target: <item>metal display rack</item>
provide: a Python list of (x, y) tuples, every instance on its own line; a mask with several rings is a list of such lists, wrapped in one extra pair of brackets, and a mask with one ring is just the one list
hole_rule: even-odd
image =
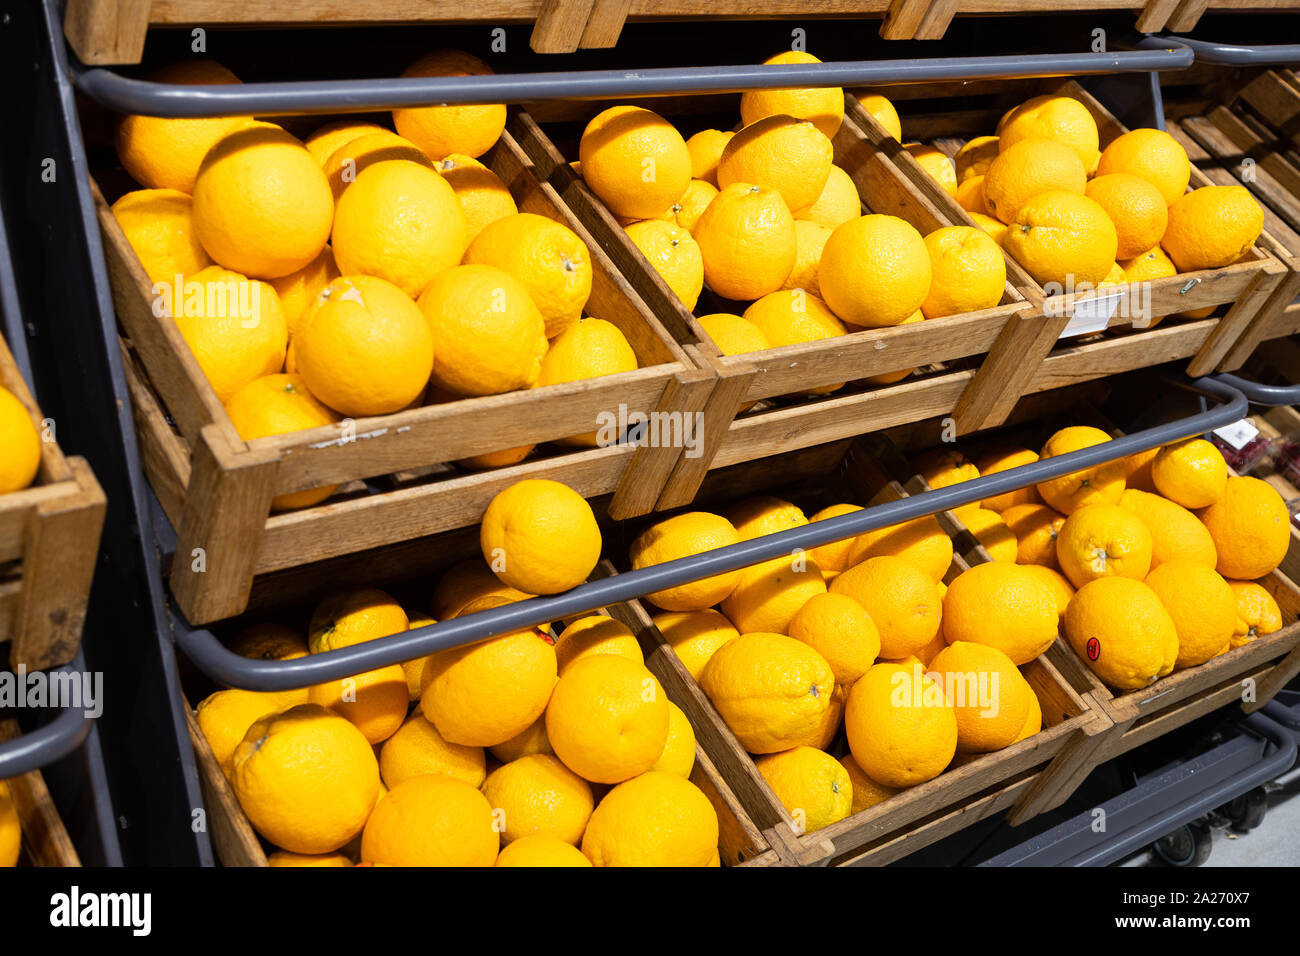
[[(1137, 780), (1134, 787), (1095, 807), (978, 864), (984, 866), (1104, 866), (1117, 862), (1159, 839), (1290, 770), (1296, 764), (1300, 712), (1274, 699), (1261, 711), (1235, 720), (1235, 732), (1203, 753), (1157, 768)], [(1099, 838), (1096, 829), (1097, 811), (1105, 812), (1106, 836)]]
[(1289, 44), (1249, 46), (1215, 42), (1179, 36), (1168, 38), (1169, 42), (1185, 48), (1192, 52), (1197, 63), (1237, 67), (1300, 64), (1300, 44)]
[[(94, 380), (83, 383), (103, 460), (116, 466), (115, 488), (130, 507), (111, 516), (104, 542), (126, 556), (118, 573), (137, 574), (130, 625), (153, 634), (154, 641), (133, 634), (135, 649), (114, 663), (124, 675), (127, 662), (145, 660), (152, 693), (137, 705), (166, 740), (164, 759), (150, 771), (175, 793), (164, 813), (174, 820), (201, 804), (183, 716), (175, 649), (218, 683), (255, 690), (299, 688), (377, 668), (532, 625), (544, 624), (667, 588), (953, 508), (1215, 429), (1245, 417), (1251, 401), (1296, 400), (1295, 391), (1254, 385), (1235, 377), (1215, 376), (1183, 384), (1204, 396), (1209, 406), (1199, 414), (1128, 435), (1108, 443), (703, 554), (604, 578), (555, 596), (535, 598), (334, 651), (289, 661), (259, 661), (231, 654), (208, 629), (192, 629), (166, 605), (161, 572), (170, 533), (141, 471), (116, 335), (116, 322), (90, 195), (86, 157), (73, 101), (73, 89), (112, 109), (170, 117), (362, 112), (397, 106), (730, 91), (760, 87), (868, 85), (960, 79), (1134, 73), (1184, 69), (1200, 56), (1190, 41), (1148, 37), (1119, 52), (869, 61), (774, 67), (698, 67), (627, 71), (562, 72), (471, 77), (241, 84), (237, 86), (171, 86), (126, 78), (109, 70), (70, 63), (61, 30), (60, 3), (44, 0), (37, 18), (21, 26), (41, 36), (42, 104), (54, 112), (36, 125), (54, 138), (71, 171), (63, 217), (76, 222), (78, 271), (90, 292), (77, 301), (79, 323), (93, 329), (93, 359), (101, 368)], [(186, 826), (187, 840), (173, 839), (165, 852), (189, 862), (212, 862), (208, 837)], [(1276, 725), (1259, 715), (1252, 726), (1268, 737)], [(144, 855), (164, 851), (149, 845)]]
[[(65, 707), (42, 723), (0, 744), (0, 779), (8, 779), (35, 770), (43, 770), (65, 817), (65, 826), (71, 831), (85, 861), (99, 865), (119, 865), (121, 860), (97, 721), (83, 711)], [(0, 316), (4, 337), (25, 381), (34, 381), (21, 300), (17, 285), (3, 206), (0, 202)], [(66, 676), (76, 681), (87, 669), (84, 654), (78, 653), (71, 663), (47, 672), (52, 682)]]
[(1185, 69), (1194, 61), (1191, 50), (1147, 37), (1140, 44), (1148, 48), (1114, 52), (939, 58), (932, 60), (882, 60), (763, 66), (732, 66), (538, 73), (456, 77), (398, 78), (183, 86), (131, 79), (104, 68), (73, 67), (77, 90), (109, 109), (164, 117), (273, 116), (324, 113), (349, 113), (453, 103), (464, 104), (736, 92), (748, 89), (861, 86), (953, 80), (1006, 79), (1052, 75), (1078, 76)]

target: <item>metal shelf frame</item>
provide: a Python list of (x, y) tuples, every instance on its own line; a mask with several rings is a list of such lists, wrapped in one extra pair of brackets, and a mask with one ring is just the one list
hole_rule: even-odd
[(1286, 406), (1300, 403), (1300, 385), (1280, 386), (1267, 385), (1250, 381), (1229, 373), (1220, 373), (1215, 377), (1220, 381), (1244, 394), (1251, 403), (1270, 406)]
[[(33, 730), (0, 744), (0, 779), (5, 779), (45, 767), (68, 755), (85, 742), (91, 731), (95, 719), (85, 712), (65, 707), (52, 720)], [(84, 659), (79, 655), (71, 664), (45, 672), (52, 683), (60, 679), (79, 680), (85, 669)]]
[(1197, 63), (1237, 67), (1253, 66), (1300, 65), (1300, 44), (1256, 45), (1243, 45), (1222, 43), (1180, 36), (1175, 37), (1161, 36), (1160, 40), (1175, 46), (1180, 46), (1191, 52)]
[(272, 116), (329, 113), (350, 113), (455, 103), (514, 103), (526, 101), (737, 92), (753, 89), (800, 87), (858, 87), (887, 84), (1045, 76), (1078, 76), (1180, 70), (1192, 65), (1193, 55), (1186, 47), (1154, 37), (1141, 37), (1129, 43), (1133, 48), (1097, 53), (1026, 54), (832, 62), (814, 64), (710, 66), (624, 70), (567, 71), (458, 77), (416, 77), (186, 86), (132, 79), (108, 69), (74, 64), (73, 73), (77, 90), (108, 109), (163, 117)]
[[(0, 148), (0, 189), (17, 287), (2, 293), (21, 310), (11, 313), (9, 337), (23, 345), (14, 350), (46, 412), (58, 420), (60, 444), (92, 462), (109, 503), (80, 656), (67, 669), (103, 675), (105, 706), (98, 720), (73, 710), (8, 744), (0, 777), (34, 762), (41, 768), (66, 826), (86, 864), (116, 866), (125, 863), (212, 864), (209, 836), (193, 827), (194, 810), (202, 806), (192, 750), (185, 728), (175, 657), (163, 616), (164, 594), (143, 503), (148, 492), (140, 468), (106, 270), (90, 194), (89, 175), (62, 30), (62, 1), (12, 5), (0, 30), (0, 77), (21, 94), (0, 104), (9, 135)], [(58, 174), (41, 179), (42, 167)]]
[(1105, 866), (1116, 862), (1237, 797), (1287, 772), (1297, 761), (1296, 734), (1286, 728), (1297, 726), (1297, 714), (1279, 701), (1270, 701), (1263, 710), (1236, 721), (1241, 732), (1202, 754), (1155, 770), (1138, 781), (1137, 785), (1100, 805), (1108, 824), (1104, 836), (1095, 830), (1096, 809), (1091, 809), (979, 864), (986, 867), (1015, 866)]
[[(7, 779), (35, 770), (45, 769), (84, 747), (87, 777), (92, 778), (92, 788), (105, 779), (98, 738), (90, 739), (95, 730), (95, 720), (84, 712), (66, 708), (42, 725), (10, 740), (0, 743), (0, 779)], [(35, 385), (20, 295), (18, 289), (3, 205), (0, 203), (0, 328), (21, 375), (32, 389)], [(84, 656), (80, 651), (70, 664), (45, 672), (50, 680), (79, 679), (86, 669)], [(107, 862), (120, 862), (115, 842), (110, 839), (100, 855)], [(108, 803), (108, 792), (106, 784), (94, 795), (95, 803)], [(96, 808), (97, 816), (112, 816), (111, 806)]]

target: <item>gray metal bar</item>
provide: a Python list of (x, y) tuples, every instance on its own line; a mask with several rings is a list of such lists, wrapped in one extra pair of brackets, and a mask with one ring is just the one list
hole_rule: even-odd
[(527, 627), (544, 624), (710, 576), (734, 570), (1002, 494), (1207, 431), (1241, 419), (1249, 408), (1242, 393), (1209, 377), (1191, 382), (1191, 387), (1224, 403), (1208, 411), (1118, 438), (1096, 446), (870, 508), (696, 555), (586, 583), (559, 595), (534, 598), (333, 651), (287, 661), (254, 660), (233, 654), (209, 631), (180, 628), (175, 642), (206, 675), (222, 683), (253, 690), (285, 690), (340, 678)]
[(983, 78), (988, 79), (1178, 70), (1192, 65), (1191, 51), (1172, 43), (1154, 49), (1108, 52), (831, 62), (818, 64), (750, 65), (552, 72), (456, 77), (421, 77), (183, 86), (132, 79), (103, 68), (76, 67), (76, 89), (97, 102), (116, 111), (166, 117), (198, 117), (362, 112), (451, 103), (512, 103), (532, 100), (577, 99), (733, 92), (755, 89), (799, 87), (859, 86)]
[[(9, 138), (23, 148), (0, 150), (6, 158), (3, 190), (15, 239), (21, 225), (23, 241), (10, 250), (37, 278), (21, 285), (25, 318), (38, 328), (34, 341), (59, 349), (57, 397), (76, 412), (61, 419), (60, 434), (92, 462), (110, 503), (100, 549), (112, 557), (98, 566), (82, 642), (89, 669), (102, 673), (113, 697), (82, 748), (87, 760), (104, 758), (100, 773), (72, 772), (62, 780), (54, 764), (47, 779), (68, 823), (79, 825), (92, 800), (105, 860), (193, 865), (214, 864), (208, 829), (192, 827), (193, 809), (203, 805), (191, 742), (186, 729), (177, 658), (165, 617), (165, 596), (147, 508), (150, 493), (141, 466), (118, 341), (118, 329), (91, 190), (91, 179), (63, 32), (64, 0), (44, 0), (6, 6), (7, 24), (0, 32), (0, 61), (32, 79), (21, 87), (30, 101), (3, 112), (16, 123)], [(58, 181), (33, 192), (25, 165), (14, 156), (53, 157), (59, 171)], [(96, 862), (94, 853), (78, 842), (85, 862)], [(90, 745), (96, 736), (101, 744), (91, 756)]]
[[(1240, 721), (1263, 741), (1258, 740), (1238, 735), (1188, 762), (1171, 765), (1142, 780), (1138, 786), (1102, 804), (1108, 825), (1106, 833), (1095, 832), (1095, 809), (1080, 815), (980, 864), (986, 867), (1011, 866), (1105, 866), (1139, 850), (1168, 833), (1291, 769), (1297, 758), (1297, 746), (1294, 737), (1273, 719), (1272, 701), (1263, 711), (1247, 716)], [(1123, 825), (1130, 815), (1138, 819), (1132, 826)]]
[[(7, 779), (48, 765), (67, 755), (80, 746), (89, 734), (94, 720), (82, 710), (65, 708), (57, 717), (37, 729), (0, 744), (0, 779)], [(85, 669), (83, 657), (79, 654), (70, 665), (44, 672), (52, 682), (60, 675), (67, 675), (79, 682)]]
[(34, 395), (36, 386), (34, 381), (22, 318), (3, 210), (0, 205), (0, 324), (0, 330), (3, 334), (19, 371)]
[[(55, 719), (36, 730), (0, 744), (0, 779), (6, 779), (54, 763), (80, 746), (90, 733), (93, 722), (79, 711), (65, 710)], [(2, 332), (19, 371), (34, 395), (36, 388), (29, 355), (4, 213), (0, 206), (0, 319)], [(72, 664), (48, 672), (51, 677), (61, 673), (79, 675), (86, 668), (79, 652)]]
[(1192, 52), (1196, 62), (1219, 65), (1252, 66), (1300, 64), (1300, 44), (1259, 45), (1251, 46), (1221, 43), (1179, 36), (1175, 37), (1160, 36), (1159, 41), (1184, 47)]
[(1294, 405), (1300, 402), (1300, 385), (1284, 386), (1274, 386), (1253, 382), (1228, 373), (1221, 373), (1215, 378), (1246, 395), (1249, 401), (1255, 404), (1274, 406)]

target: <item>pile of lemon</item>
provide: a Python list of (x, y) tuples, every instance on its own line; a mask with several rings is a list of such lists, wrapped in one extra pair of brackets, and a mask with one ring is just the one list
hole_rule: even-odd
[[(323, 126), (302, 142), (275, 124), (246, 118), (178, 119), (124, 115), (117, 128), (117, 153), (125, 169), (146, 188), (125, 194), (112, 207), (116, 218), (241, 437), (251, 439), (467, 397), (493, 395), (637, 369), (637, 355), (618, 325), (583, 313), (593, 285), (590, 251), (574, 230), (545, 216), (519, 211), (507, 185), (478, 159), (497, 143), (507, 119), (503, 104), (398, 109), (391, 116), (396, 132), (371, 122), (345, 121)], [(405, 72), (409, 76), (484, 74), (490, 69), (466, 53), (444, 51), (424, 57)], [(229, 70), (211, 61), (192, 61), (161, 70), (154, 79), (183, 84), (240, 82)], [(462, 463), (475, 468), (517, 464), (533, 450), (530, 445), (479, 456)], [(315, 505), (335, 490), (327, 487), (279, 497), (276, 508)], [(595, 435), (578, 435), (569, 443), (591, 447)]]
[[(629, 238), (687, 308), (694, 311), (704, 288), (737, 305), (736, 310), (699, 316), (700, 325), (725, 356), (837, 337), (866, 328), (889, 327), (997, 306), (1005, 291), (1005, 266), (1001, 250), (983, 231), (970, 227), (945, 227), (924, 236), (896, 215), (864, 214), (854, 177), (835, 162), (834, 140), (844, 116), (844, 94), (840, 88), (753, 91), (741, 95), (739, 131), (701, 130), (686, 138), (665, 118), (640, 106), (622, 105), (606, 109), (589, 122), (582, 135), (575, 170), (624, 226)], [(817, 63), (815, 55), (794, 51), (771, 57), (766, 64)], [(913, 369), (901, 369), (864, 380), (873, 385), (903, 380)]]
[[(1056, 611), (1049, 598), (1050, 631), (1043, 635), (1040, 620), (1018, 622), (1009, 633), (949, 632), (943, 625), (953, 614), (978, 617), (993, 582), (972, 588), (945, 588), (954, 546), (935, 517), (925, 517), (646, 596), (660, 610), (653, 622), (708, 696), (802, 832), (813, 832), (940, 774), (951, 764), (1005, 748), (1040, 731), (1042, 717), (1037, 695), (1018, 667), (1033, 660), (1056, 635)], [(743, 500), (721, 514), (689, 511), (645, 529), (631, 547), (631, 566), (640, 568), (858, 511), (860, 504), (836, 503), (809, 516), (790, 501), (764, 496)], [(946, 696), (945, 683), (969, 675), (984, 682), (967, 697)], [(893, 498), (887, 487), (866, 504), (878, 504)], [(842, 728), (847, 747), (835, 746)]]
[[(1263, 480), (1229, 475), (1220, 451), (1204, 439), (1193, 439), (964, 506), (956, 512), (994, 559), (954, 574), (952, 542), (935, 517), (925, 517), (650, 595), (645, 599), (662, 610), (653, 620), (800, 827), (811, 833), (938, 775), (947, 768), (1018, 743), (1041, 730), (1044, 716), (1035, 688), (1020, 669), (1048, 650), (1063, 630), (1071, 646), (1107, 684), (1119, 690), (1143, 688), (1176, 668), (1193, 667), (1284, 626), (1280, 609), (1262, 580), (1280, 564), (1290, 544), (1289, 514), (1279, 494)], [(722, 514), (690, 512), (653, 524), (632, 543), (631, 565), (640, 568), (854, 512), (858, 504), (837, 503), (808, 516), (790, 501), (763, 496), (742, 501)], [(1002, 447), (983, 455), (978, 468), (953, 449), (935, 450), (914, 463), (933, 487), (943, 487), (1041, 459), (1028, 449)], [(1053, 434), (1040, 453), (1045, 459), (1109, 440), (1100, 429), (1076, 425)], [(888, 487), (866, 504), (892, 500)]]
[[(269, 857), (272, 865), (519, 866), (719, 866), (719, 822), (710, 798), (690, 780), (695, 761), (695, 735), (690, 723), (646, 666), (638, 639), (625, 624), (598, 613), (547, 628), (529, 628), (298, 691), (263, 693), (232, 689), (215, 692), (197, 707), (197, 721), (253, 827), (277, 849)], [(424, 611), (408, 610), (389, 594), (371, 586), (346, 590), (320, 602), (303, 628), (268, 622), (244, 629), (229, 646), (244, 656), (282, 660), (333, 650), (573, 586), (588, 577), (600, 555), (601, 535), (589, 506), (576, 492), (554, 481), (524, 481), (499, 494), (483, 517), (482, 558), (456, 564), (435, 584)]]
[[(1192, 167), (1185, 149), (1166, 131), (1150, 128), (1135, 129), (1118, 136), (1102, 150), (1096, 121), (1086, 105), (1070, 96), (1038, 95), (1004, 114), (994, 135), (972, 138), (951, 158), (931, 146), (910, 143), (908, 148), (927, 172), (1039, 283), (1082, 291), (1098, 286), (1149, 281), (1191, 271), (1219, 268), (1247, 259), (1264, 226), (1264, 211), (1244, 186), (1211, 185), (1188, 191)], [(1205, 317), (1214, 308), (1179, 313), (1185, 318)], [(890, 130), (901, 139), (901, 129)]]
[[(1175, 670), (1194, 667), (1283, 627), (1281, 608), (1263, 582), (1285, 558), (1291, 543), (1289, 512), (1280, 494), (1267, 481), (1231, 474), (1217, 446), (1196, 437), (959, 508), (955, 514), (986, 549), (993, 562), (976, 568), (954, 581), (950, 594), (974, 578), (1038, 578), (1051, 593), (1054, 602), (1039, 601), (1046, 636), (1049, 602), (1058, 614), (1071, 647), (1106, 684), (1120, 691), (1140, 689)], [(995, 448), (972, 463), (953, 448), (929, 453), (914, 463), (932, 487), (943, 487), (1039, 460), (1040, 455), (1022, 447)], [(1096, 427), (1074, 426), (1057, 431), (1040, 450), (1043, 459), (1104, 443), (1111, 437)], [(1028, 619), (1025, 609), (989, 598), (970, 625), (1011, 634)], [(961, 633), (949, 617), (944, 632)]]

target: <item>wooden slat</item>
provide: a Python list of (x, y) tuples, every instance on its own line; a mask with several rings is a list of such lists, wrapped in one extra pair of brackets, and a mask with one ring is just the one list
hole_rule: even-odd
[(1022, 312), (1029, 307), (1023, 303), (1013, 303), (975, 312), (927, 320), (909, 325), (852, 332), (844, 336), (766, 350), (761, 353), (719, 358), (712, 363), (719, 371), (733, 365), (756, 366), (746, 401), (799, 393), (815, 388), (908, 368), (952, 361), (1001, 347), (1008, 329), (1022, 327)]
[(443, 531), (478, 524), (493, 496), (511, 485), (526, 478), (546, 478), (562, 482), (587, 498), (614, 492), (636, 449), (623, 445), (567, 454), (560, 457), (527, 461), (515, 466), (469, 474), (362, 498), (326, 502), (314, 508), (276, 514), (267, 519), (254, 569), (257, 575), (389, 544), (412, 540)]
[(1169, 19), (1176, 10), (1179, 0), (1146, 0), (1135, 26), (1138, 31), (1144, 33), (1154, 33), (1164, 29)]
[(200, 431), (209, 424), (216, 424), (231, 443), (239, 437), (171, 316), (154, 314), (152, 284), (93, 179), (91, 187), (101, 234), (116, 314), (147, 370), (154, 386), (182, 434), (190, 441), (195, 441)]
[(59, 499), (75, 491), (75, 482), (64, 481), (56, 484), (38, 485), (0, 496), (0, 563), (19, 560), (23, 552), (25, 531), (31, 514), (40, 506)]
[(724, 866), (734, 866), (757, 860), (770, 851), (768, 841), (750, 819), (724, 777), (713, 764), (706, 751), (697, 742), (695, 762), (689, 779), (709, 798), (717, 813), (719, 826), (719, 856)]
[(171, 428), (153, 390), (144, 380), (144, 374), (125, 342), (120, 342), (126, 382), (131, 403), (142, 464), (148, 480), (164, 511), (174, 527), (179, 527), (184, 511), (184, 497), (190, 474), (189, 449)]
[(240, 806), (232, 788), (188, 706), (186, 706), (186, 722), (191, 744), (194, 748), (209, 835), (219, 861), (226, 866), (269, 867), (266, 854), (258, 837)]
[(1230, 679), (1218, 686), (1205, 691), (1193, 700), (1179, 706), (1160, 710), (1151, 716), (1136, 723), (1124, 734), (1115, 741), (1112, 749), (1104, 755), (1108, 761), (1177, 729), (1206, 714), (1241, 701), (1243, 680), (1254, 680), (1258, 686), (1272, 668), (1260, 668)]
[(837, 397), (804, 405), (744, 416), (734, 421), (719, 449), (711, 467), (717, 468), (891, 427), (911, 421), (950, 414), (974, 373), (953, 372), (921, 379), (911, 379), (889, 388)]
[(104, 0), (68, 0), (64, 18), (64, 31), (68, 42), (82, 63), (89, 65), (122, 64), (139, 63), (142, 57), (151, 12), (151, 0), (115, 0), (111, 3)]
[(963, 393), (954, 411), (955, 431), (960, 435), (1002, 423), (1028, 388), (1037, 370), (1056, 344), (1069, 321), (1068, 315), (1044, 316), (1031, 306), (1004, 326), (988, 357), (981, 365), (970, 385)]
[(18, 618), (18, 611), (21, 598), (21, 580), (17, 578), (6, 580), (0, 579), (0, 638), (13, 634), (15, 630), (15, 623)]
[(187, 620), (194, 625), (205, 624), (243, 611), (253, 580), (258, 552), (275, 490), (278, 455), (254, 452), (227, 442), (225, 433), (215, 425), (204, 426), (194, 450), (191, 477), (187, 490), (185, 511), (179, 528), (176, 555), (169, 574), (172, 591)]
[(942, 809), (905, 831), (882, 839), (861, 850), (835, 860), (835, 866), (884, 866), (1001, 812), (1013, 805), (1033, 779), (1032, 774), (1026, 774), (1013, 781), (965, 802)]
[[(688, 457), (684, 449), (666, 481), (657, 504), (659, 511), (684, 506), (692, 501), (716, 457), (719, 448), (727, 435), (729, 425), (741, 410), (755, 370), (747, 363), (720, 363), (714, 364), (715, 376), (704, 412), (704, 433), (699, 455)], [(702, 357), (698, 360), (702, 366), (709, 360)]]
[[(636, 449), (629, 465), (623, 472), (610, 505), (609, 514), (616, 519), (639, 516), (654, 510), (661, 494), (677, 464), (686, 454), (702, 454), (706, 428), (703, 423), (712, 391), (717, 378), (712, 372), (704, 369), (693, 369), (678, 374), (667, 384), (658, 413), (667, 425), (668, 433), (661, 426), (659, 436), (647, 435), (644, 444)], [(687, 429), (692, 437), (692, 447), (686, 447)], [(665, 446), (661, 444), (666, 434), (671, 442)], [(679, 435), (681, 444), (674, 443)], [(678, 429), (674, 437), (671, 429)]]
[(588, 20), (594, 7), (594, 0), (543, 0), (530, 40), (530, 47), (537, 53), (569, 53), (577, 50)]
[(46, 421), (4, 340), (0, 336), (0, 383), (21, 402), (40, 438), (40, 464), (33, 486), (0, 496), (0, 563), (21, 562), (13, 573), (19, 577), (0, 586), (0, 640), (10, 640), (10, 664), (34, 670), (65, 664), (74, 657), (78, 648), (104, 514), (104, 496), (84, 459), (65, 459), (55, 439), (55, 423)]
[(1043, 771), (1037, 775), (1019, 796), (1008, 816), (1008, 822), (1015, 826), (1057, 807), (1069, 799), (1100, 762), (1099, 755), (1107, 751), (1114, 736), (1122, 731), (1091, 695), (1085, 695), (1088, 705), (1089, 715), (1080, 732), (1071, 737)]
[(1176, 33), (1188, 33), (1194, 29), (1202, 15), (1210, 5), (1208, 0), (1180, 0), (1177, 7), (1167, 22), (1166, 27), (1169, 31)]
[(958, 9), (959, 0), (891, 0), (878, 33), (885, 39), (917, 40), (942, 38)]
[(1263, 707), (1300, 673), (1300, 645), (1298, 645), (1279, 661), (1264, 675), (1256, 680), (1256, 700), (1243, 704), (1243, 712), (1251, 713)]
[(1216, 370), (1228, 370), (1221, 366), (1238, 340), (1256, 320), (1266, 321), (1270, 318), (1264, 310), (1274, 291), (1287, 276), (1287, 270), (1279, 263), (1273, 260), (1266, 264), (1264, 269), (1255, 274), (1248, 286), (1218, 322), (1189, 364), (1186, 373), (1193, 378), (1206, 375)]
[(98, 547), (107, 501), (88, 464), (81, 457), (68, 460), (74, 476), (72, 493), (40, 503), (30, 514), (24, 533), (22, 588), (10, 653), (11, 667), (22, 665), (31, 670), (45, 669), (69, 663), (78, 651), (92, 579), (98, 557)]
[(631, 0), (595, 0), (591, 14), (584, 29), (579, 46), (584, 49), (603, 48), (612, 48), (616, 45), (631, 6)]
[(535, 20), (541, 10), (542, 0), (479, 0), (472, 7), (447, 3), (430, 3), (426, 0), (283, 0), (275, 4), (232, 4), (223, 0), (153, 0), (149, 21), (153, 24), (187, 26), (196, 24), (219, 25), (269, 25), (384, 24), (443, 23), (486, 21), (518, 22)]
[[(19, 818), (22, 837), (22, 848), (27, 861), (36, 866), (47, 867), (81, 867), (81, 861), (74, 845), (61, 819), (41, 773), (37, 770), (6, 780)], [(0, 720), (0, 741), (13, 740), (22, 733), (15, 719)]]
[(1036, 372), (1029, 386), (1030, 393), (1105, 377), (1192, 356), (1211, 333), (1217, 320), (1207, 319), (1163, 324), (1158, 328), (1138, 333), (1143, 339), (1138, 348), (1126, 338), (1105, 339), (1073, 346), (1059, 347), (1048, 356)]
[(678, 367), (663, 365), (629, 372), (498, 395), (480, 397), (421, 407), (385, 416), (354, 419), (348, 433), (333, 425), (252, 440), (246, 446), (252, 451), (282, 458), (275, 492), (279, 494), (456, 460), (487, 452), (596, 431), (606, 413), (617, 416), (619, 405), (644, 414), (659, 408), (667, 383)]
[(1288, 137), (1293, 145), (1300, 147), (1300, 129), (1296, 129), (1296, 122), (1300, 115), (1300, 91), (1294, 83), (1288, 82), (1280, 71), (1271, 70), (1260, 74), (1244, 86), (1238, 93), (1239, 99), (1250, 106), (1267, 122)]

